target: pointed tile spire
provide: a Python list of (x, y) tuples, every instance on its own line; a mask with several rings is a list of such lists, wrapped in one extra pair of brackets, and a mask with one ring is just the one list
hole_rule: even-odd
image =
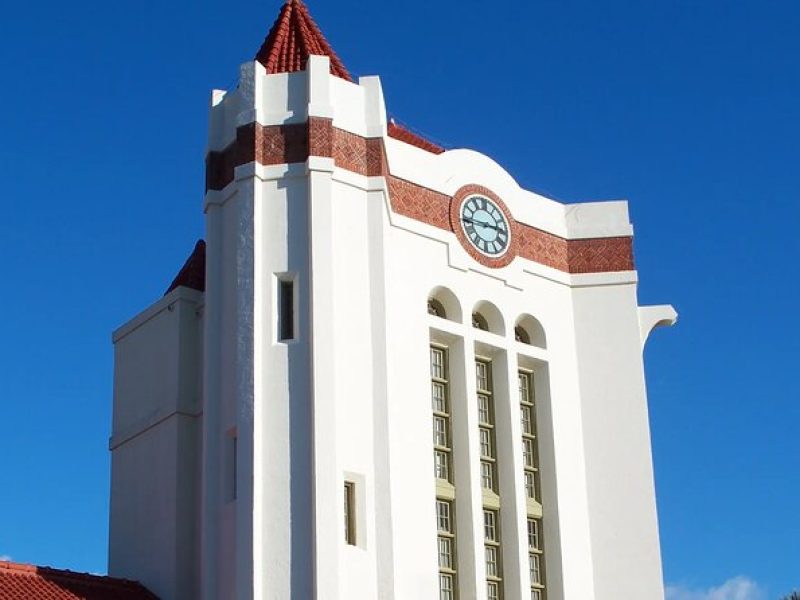
[(255, 58), (264, 66), (268, 74), (300, 71), (305, 69), (309, 55), (324, 55), (330, 57), (330, 70), (332, 74), (348, 81), (353, 81), (350, 75), (319, 29), (301, 0), (287, 0)]

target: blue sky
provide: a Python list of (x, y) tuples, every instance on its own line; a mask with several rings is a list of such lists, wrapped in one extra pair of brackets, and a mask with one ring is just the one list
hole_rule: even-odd
[[(682, 316), (677, 327), (654, 333), (645, 352), (665, 577), (673, 600), (766, 600), (800, 586), (800, 451), (797, 444), (800, 409), (797, 321), (800, 202), (800, 114), (800, 4), (792, 0), (537, 1), (497, 4), (473, 0), (378, 3), (309, 0), (312, 13), (352, 73), (381, 75), (389, 110), (396, 118), (449, 147), (473, 147), (496, 158), (525, 186), (564, 201), (628, 198), (635, 230), (641, 304), (673, 303)], [(0, 97), (0, 255), (3, 267), (0, 331), (0, 554), (21, 561), (103, 573), (106, 567), (108, 452), (112, 382), (111, 330), (160, 296), (202, 232), (203, 159), (209, 90), (233, 85), (239, 64), (253, 57), (279, 9), (279, 2), (41, 2), (9, 4), (0, 23), (0, 65), (5, 90)]]

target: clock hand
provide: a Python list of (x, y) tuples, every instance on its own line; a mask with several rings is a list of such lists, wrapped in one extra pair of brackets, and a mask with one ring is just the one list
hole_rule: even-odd
[(462, 217), (463, 221), (478, 225), (482, 227), (494, 229), (496, 231), (501, 231), (499, 227), (486, 222), (479, 221), (471, 218), (466, 217)]

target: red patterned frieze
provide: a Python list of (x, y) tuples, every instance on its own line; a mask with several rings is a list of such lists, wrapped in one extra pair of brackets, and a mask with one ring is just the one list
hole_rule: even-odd
[(394, 176), (387, 176), (389, 191), (390, 201), (393, 212), (427, 223), (444, 230), (452, 231), (450, 220), (450, 197)]
[[(391, 207), (394, 212), (454, 233), (469, 254), (482, 265), (493, 268), (505, 267), (517, 256), (569, 273), (626, 271), (634, 269), (631, 237), (621, 237), (568, 240), (516, 221), (504, 202), (489, 189), (476, 185), (464, 186), (453, 197), (391, 175), (388, 168), (383, 138), (367, 138), (333, 127), (331, 119), (313, 117), (306, 123), (264, 127), (254, 123), (237, 129), (236, 140), (222, 151), (210, 151), (206, 160), (207, 189), (220, 190), (233, 180), (235, 167), (252, 161), (265, 165), (305, 162), (309, 155), (333, 157), (338, 167), (366, 176), (386, 175)], [(509, 223), (511, 236), (508, 250), (500, 258), (492, 258), (481, 253), (469, 243), (459, 221), (460, 202), (471, 194), (480, 194), (489, 198), (501, 209)]]

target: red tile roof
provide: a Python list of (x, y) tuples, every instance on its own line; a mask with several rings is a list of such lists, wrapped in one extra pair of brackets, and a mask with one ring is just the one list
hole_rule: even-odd
[(421, 136), (411, 131), (405, 127), (397, 123), (392, 119), (388, 124), (387, 131), (389, 136), (393, 138), (404, 142), (435, 154), (440, 154), (445, 152), (445, 148), (427, 140)]
[(167, 290), (164, 295), (168, 294), (176, 288), (180, 286), (185, 286), (200, 291), (205, 291), (206, 244), (203, 240), (199, 240), (196, 244), (193, 251)]
[(269, 74), (300, 71), (305, 69), (309, 55), (323, 55), (330, 57), (330, 70), (332, 74), (348, 81), (353, 81), (350, 75), (319, 29), (301, 0), (287, 0), (255, 58), (259, 62), (264, 66)]
[(36, 566), (0, 561), (0, 600), (159, 600), (151, 592), (138, 583), (122, 579), (87, 574)]

